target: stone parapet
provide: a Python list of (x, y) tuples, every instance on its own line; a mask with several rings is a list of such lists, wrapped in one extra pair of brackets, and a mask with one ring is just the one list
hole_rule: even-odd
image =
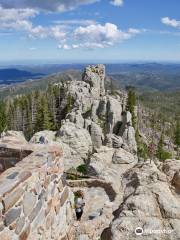
[[(73, 195), (66, 183), (63, 172), (64, 170), (63, 163), (61, 157), (61, 149), (56, 145), (49, 145), (39, 146), (31, 146), (32, 153), (23, 159), (17, 162), (15, 166), (8, 169), (0, 175), (0, 240), (23, 240), (27, 239), (31, 240), (46, 239), (55, 239), (59, 240), (64, 239), (73, 239), (73, 212), (72, 208), (73, 204)], [(3, 147), (3, 151), (8, 152), (8, 146), (0, 146), (0, 152)], [(30, 151), (30, 147), (28, 146), (26, 151)], [(16, 145), (15, 150), (18, 151), (18, 147)]]

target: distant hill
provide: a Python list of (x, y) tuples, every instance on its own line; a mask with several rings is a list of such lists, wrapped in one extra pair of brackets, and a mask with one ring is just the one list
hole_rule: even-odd
[[(107, 79), (112, 79), (112, 80), (116, 86), (123, 88), (130, 85), (133, 86), (140, 92), (149, 91), (176, 91), (180, 89), (180, 64), (170, 64), (150, 63), (126, 64), (106, 64)], [(0, 94), (7, 96), (8, 92), (7, 85), (10, 85), (10, 89), (15, 89), (15, 93), (20, 91), (17, 89), (21, 89), (21, 93), (28, 90), (25, 88), (31, 89), (40, 88), (46, 86), (47, 82), (56, 82), (63, 79), (73, 79), (73, 77), (77, 78), (77, 72), (80, 79), (80, 74), (86, 65), (82, 64), (46, 64), (44, 65), (36, 65), (22, 66), (18, 65), (14, 67), (10, 66), (6, 69), (0, 68)], [(5, 90), (7, 94), (3, 94)], [(16, 87), (18, 83), (20, 86)]]
[(130, 85), (135, 87), (136, 88), (141, 91), (171, 91), (180, 90), (180, 65), (178, 64), (159, 64), (151, 63), (153, 64), (148, 63), (150, 64), (132, 64), (112, 65), (108, 66), (108, 71), (109, 75), (116, 84), (121, 87), (125, 87)]
[(76, 80), (81, 80), (81, 72), (77, 70), (70, 70), (65, 72), (53, 74), (51, 75), (45, 76), (42, 78), (34, 80), (30, 80), (22, 82), (18, 82), (14, 84), (8, 85), (1, 85), (0, 90), (0, 100), (6, 97), (11, 96), (11, 97), (14, 96), (21, 94), (25, 94), (30, 92), (34, 90), (46, 90), (47, 86), (50, 84), (59, 83), (57, 82)]
[(28, 79), (33, 79), (44, 75), (45, 74), (37, 73), (33, 73), (28, 71), (16, 69), (14, 68), (8, 68), (4, 69), (0, 69), (0, 84), (4, 84), (8, 85), (10, 84), (24, 81)]

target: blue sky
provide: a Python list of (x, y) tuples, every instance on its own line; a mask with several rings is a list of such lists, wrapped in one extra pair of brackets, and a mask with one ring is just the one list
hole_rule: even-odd
[(82, 62), (111, 62), (134, 61), (180, 61), (180, 0), (38, 0), (0, 0), (0, 62), (23, 63), (27, 61), (36, 63), (41, 62), (67, 63)]

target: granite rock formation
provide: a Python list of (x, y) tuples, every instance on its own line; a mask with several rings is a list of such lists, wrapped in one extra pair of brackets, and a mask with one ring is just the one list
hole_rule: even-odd
[[(119, 91), (112, 94), (110, 90), (105, 90), (105, 67), (101, 65), (87, 67), (84, 72), (80, 81), (60, 82), (62, 94), (61, 105), (59, 110), (62, 121), (61, 127), (57, 132), (49, 131), (43, 131), (35, 134), (28, 143), (22, 133), (9, 131), (0, 141), (0, 196), (0, 239), (15, 240), (31, 239), (84, 240), (94, 240), (98, 239), (107, 240), (132, 240), (139, 239), (140, 235), (145, 240), (180, 240), (180, 163), (175, 160), (168, 160), (163, 163), (138, 160), (137, 153), (137, 146), (135, 138), (135, 130), (132, 125), (132, 117), (130, 112), (126, 111), (127, 93)], [(73, 192), (80, 190), (84, 191), (86, 204), (81, 222), (77, 222), (74, 215), (73, 205), (74, 197)], [(64, 175), (70, 168), (76, 172), (81, 171), (75, 178), (66, 180)], [(45, 142), (39, 140), (42, 136)]]

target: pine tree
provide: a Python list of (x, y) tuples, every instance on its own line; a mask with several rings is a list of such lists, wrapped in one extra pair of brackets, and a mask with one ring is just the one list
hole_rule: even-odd
[(177, 157), (179, 160), (180, 152), (180, 119), (177, 119), (175, 129), (174, 136), (174, 140), (176, 141), (174, 141), (177, 146)]
[(133, 87), (129, 87), (127, 88), (128, 92), (128, 96), (127, 105), (127, 109), (132, 115), (132, 122), (134, 128), (136, 125), (136, 119), (135, 112), (136, 100), (136, 96), (135, 91)]
[(56, 102), (59, 97), (60, 91), (59, 92), (59, 87), (57, 86), (49, 85), (47, 91), (48, 102), (50, 111), (51, 121), (52, 119), (52, 123), (53, 127), (52, 125), (53, 130), (59, 129), (58, 128), (57, 111), (57, 106)]
[(157, 152), (157, 156), (161, 161), (162, 159), (163, 151), (163, 147), (164, 137), (162, 132), (160, 138), (158, 145)]
[(138, 157), (143, 158), (145, 160), (147, 160), (149, 155), (148, 152), (148, 148), (147, 146), (142, 140), (139, 133), (139, 131), (137, 128), (136, 132), (136, 136), (135, 134), (137, 145), (137, 149), (138, 147), (137, 151)]
[(14, 103), (11, 101), (10, 100), (7, 104), (7, 128), (11, 130), (15, 129), (15, 110)]
[(164, 134), (162, 131), (161, 135), (158, 145), (157, 151), (156, 155), (158, 159), (163, 161), (164, 160), (168, 159), (172, 157), (170, 153), (164, 150)]
[(2, 133), (7, 126), (7, 119), (6, 115), (5, 106), (4, 102), (0, 102), (0, 133)]
[(179, 118), (176, 122), (175, 131), (174, 136), (175, 134), (174, 139), (175, 137), (175, 143), (179, 148), (180, 144), (180, 121)]
[(35, 132), (41, 131), (44, 130), (50, 130), (52, 127), (52, 122), (49, 109), (48, 106), (47, 97), (46, 99), (45, 95), (41, 95), (39, 98), (38, 96), (37, 107), (36, 121), (35, 126)]
[(52, 119), (48, 105), (47, 98), (44, 97), (46, 96), (43, 96), (41, 101), (43, 110), (43, 128), (46, 130), (51, 130), (53, 125)]

